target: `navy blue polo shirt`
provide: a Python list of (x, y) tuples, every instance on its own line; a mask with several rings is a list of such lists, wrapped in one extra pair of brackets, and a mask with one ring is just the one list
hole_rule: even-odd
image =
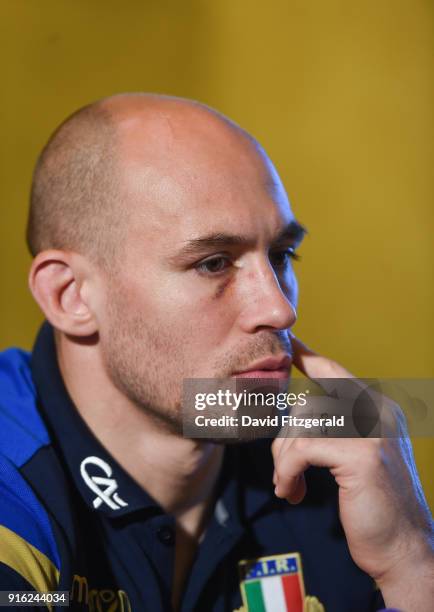
[[(175, 518), (164, 511), (154, 499), (132, 479), (95, 437), (81, 418), (67, 393), (58, 366), (52, 328), (46, 322), (40, 331), (32, 355), (13, 349), (0, 355), (0, 532), (4, 537), (0, 549), (0, 589), (70, 590), (72, 610), (155, 612), (170, 610), (175, 554)], [(311, 468), (306, 473), (308, 492), (302, 503), (294, 506), (274, 496), (272, 481), (273, 465), (269, 440), (226, 446), (222, 469), (216, 486), (213, 512), (187, 578), (179, 612), (231, 612), (242, 606), (238, 572), (239, 560), (296, 552), (301, 554), (306, 593), (318, 597), (327, 612), (368, 612), (380, 609), (384, 604), (370, 577), (352, 562), (338, 515), (337, 486), (327, 469)]]

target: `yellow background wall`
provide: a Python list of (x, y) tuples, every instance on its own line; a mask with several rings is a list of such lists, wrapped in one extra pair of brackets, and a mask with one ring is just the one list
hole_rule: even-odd
[[(309, 227), (310, 234), (301, 251), (303, 261), (298, 265), (301, 293), (297, 334), (313, 347), (333, 357), (358, 375), (378, 377), (432, 377), (434, 364), (433, 201), (433, 90), (434, 4), (429, 0), (268, 0), (185, 0), (181, 2), (154, 0), (2, 0), (0, 10), (0, 37), (2, 48), (0, 257), (0, 348), (12, 345), (30, 346), (41, 317), (26, 288), (26, 274), (29, 263), (23, 240), (30, 175), (36, 156), (51, 131), (69, 112), (94, 99), (120, 91), (155, 91), (196, 98), (225, 112), (262, 141), (281, 173), (298, 218)], [(415, 441), (416, 459), (431, 503), (434, 507), (434, 489), (430, 473), (434, 444), (432, 438)]]

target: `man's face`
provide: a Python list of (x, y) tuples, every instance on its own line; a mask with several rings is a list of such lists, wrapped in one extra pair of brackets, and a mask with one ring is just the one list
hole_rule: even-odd
[[(291, 354), (287, 331), (294, 322), (297, 299), (297, 286), (291, 255), (300, 241), (300, 232), (277, 174), (269, 162), (246, 137), (226, 126), (198, 126), (188, 133), (187, 145), (167, 136), (165, 125), (143, 152), (139, 139), (128, 132), (124, 141), (122, 186), (129, 215), (125, 244), (121, 246), (118, 265), (106, 287), (106, 311), (101, 319), (100, 334), (103, 358), (113, 383), (135, 403), (179, 427), (183, 379), (229, 377), (263, 358)], [(152, 150), (152, 163), (149, 157), (149, 146)]]

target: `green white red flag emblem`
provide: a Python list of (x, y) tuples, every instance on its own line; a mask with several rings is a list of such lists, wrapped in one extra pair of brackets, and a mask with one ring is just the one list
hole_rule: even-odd
[(247, 612), (303, 612), (304, 608), (305, 593), (300, 555), (295, 552), (250, 560), (240, 561), (239, 566), (241, 580), (240, 584), (244, 607)]

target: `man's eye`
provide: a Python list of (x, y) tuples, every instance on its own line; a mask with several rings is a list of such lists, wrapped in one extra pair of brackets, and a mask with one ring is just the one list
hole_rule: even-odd
[(196, 268), (200, 273), (210, 275), (217, 275), (225, 271), (231, 265), (231, 261), (228, 257), (218, 256), (203, 261), (196, 266)]
[(289, 264), (289, 259), (292, 259), (298, 261), (300, 258), (293, 247), (288, 247), (288, 248), (270, 253), (270, 261), (273, 267), (280, 268), (285, 267)]

